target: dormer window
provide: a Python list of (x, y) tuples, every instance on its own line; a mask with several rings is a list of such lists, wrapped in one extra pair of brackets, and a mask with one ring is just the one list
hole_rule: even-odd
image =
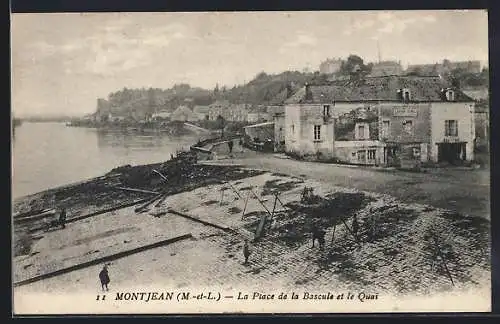
[(411, 99), (410, 93), (409, 89), (403, 89), (403, 101), (405, 102), (409, 102)]
[(445, 92), (445, 96), (447, 101), (454, 101), (455, 99), (455, 92), (451, 89), (447, 89)]
[(411, 99), (411, 94), (409, 89), (405, 88), (401, 89), (398, 89), (397, 91), (398, 99), (404, 102), (409, 102)]
[(330, 105), (323, 105), (323, 119), (325, 122), (328, 121), (331, 116), (330, 113)]

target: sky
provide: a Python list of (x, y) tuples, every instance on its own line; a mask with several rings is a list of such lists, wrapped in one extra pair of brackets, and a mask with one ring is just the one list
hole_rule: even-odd
[(488, 35), (487, 12), (483, 10), (442, 11), (328, 11), (302, 12), (120, 13), (11, 14), (12, 110), (15, 116), (51, 114), (81, 115), (95, 111), (97, 98), (106, 98), (109, 93), (120, 89), (149, 87), (168, 88), (177, 83), (187, 83), (191, 85), (211, 89), (218, 83), (229, 87), (249, 81), (260, 72), (277, 73), (287, 70), (318, 70), (320, 63), (328, 58), (340, 57), (345, 58), (350, 54), (357, 54), (369, 62), (378, 60), (377, 42), (382, 60), (400, 60), (403, 65), (440, 62), (445, 58), (452, 60), (479, 60), (486, 64), (488, 57)]

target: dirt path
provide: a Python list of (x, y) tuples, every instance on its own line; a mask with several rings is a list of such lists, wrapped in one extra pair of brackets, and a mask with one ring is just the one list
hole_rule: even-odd
[(430, 173), (420, 173), (391, 170), (380, 170), (369, 168), (345, 166), (299, 161), (289, 159), (277, 158), (276, 155), (262, 154), (242, 159), (232, 159), (232, 163), (252, 168), (256, 168), (320, 181), (339, 186), (393, 195), (406, 202), (416, 202), (430, 205), (441, 208), (452, 209), (464, 214), (483, 217), (490, 219), (490, 176), (488, 170), (461, 170), (457, 169), (437, 170)]

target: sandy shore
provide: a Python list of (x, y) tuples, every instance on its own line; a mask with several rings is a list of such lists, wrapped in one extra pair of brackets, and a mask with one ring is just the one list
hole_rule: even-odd
[[(241, 173), (240, 178), (221, 183), (211, 183), (170, 195), (160, 204), (143, 213), (137, 213), (130, 207), (69, 224), (66, 229), (40, 233), (29, 254), (15, 257), (13, 267), (14, 282), (104, 256), (189, 233), (192, 238), (111, 261), (109, 268), (111, 280), (106, 306), (95, 300), (97, 294), (102, 294), (97, 274), (103, 264), (92, 266), (14, 288), (15, 313), (103, 313), (152, 312), (172, 313), (212, 311), (219, 312), (254, 311), (296, 312), (327, 311), (435, 311), (488, 310), (490, 306), (489, 222), (481, 219), (463, 219), (448, 211), (414, 203), (407, 204), (391, 196), (334, 186), (328, 183), (272, 173), (255, 174), (244, 168), (232, 173)], [(171, 302), (115, 301), (117, 292), (155, 291), (190, 292), (192, 296), (209, 291), (234, 297), (223, 302)], [(242, 245), (245, 239), (252, 239), (260, 217), (274, 209), (273, 221), (262, 239), (251, 244), (252, 253), (248, 264), (243, 263)], [(303, 299), (304, 292), (342, 294), (354, 293), (358, 299), (361, 292), (376, 299), (346, 303)], [(282, 292), (300, 294), (299, 301), (289, 302), (281, 300), (250, 302), (236, 299), (239, 292), (248, 293), (251, 300), (254, 292), (278, 295)], [(311, 248), (310, 222), (319, 223), (326, 231), (326, 244), (323, 249)], [(167, 212), (174, 210), (233, 230), (225, 231)], [(304, 204), (300, 199), (305, 186), (314, 188), (315, 204)], [(357, 215), (360, 225), (359, 237), (354, 237), (350, 232), (353, 215)], [(464, 299), (464, 292), (478, 296), (473, 304)], [(274, 193), (279, 193), (280, 202), (275, 203)], [(165, 212), (160, 218), (152, 215), (158, 212)], [(437, 236), (439, 241), (433, 241), (428, 234)], [(441, 252), (436, 258), (436, 245)]]

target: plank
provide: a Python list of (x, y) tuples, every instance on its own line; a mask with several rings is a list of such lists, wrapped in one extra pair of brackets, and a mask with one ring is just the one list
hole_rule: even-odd
[(163, 246), (182, 240), (193, 237), (191, 233), (164, 240), (129, 250), (117, 253), (103, 257), (75, 265), (47, 273), (17, 282), (13, 283), (14, 287), (25, 285), (46, 279), (81, 269), (111, 261), (151, 249)]

